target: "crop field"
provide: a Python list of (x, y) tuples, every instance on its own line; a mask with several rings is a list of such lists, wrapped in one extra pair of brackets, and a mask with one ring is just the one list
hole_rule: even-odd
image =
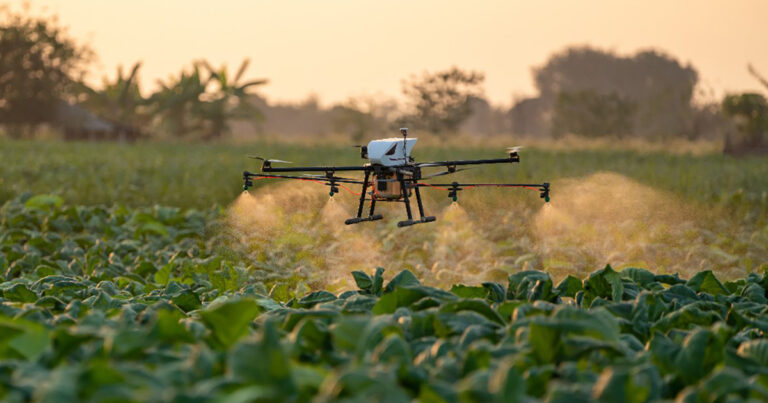
[[(346, 226), (342, 222), (353, 214), (357, 196), (343, 191), (331, 199), (321, 184), (258, 181), (250, 193), (242, 193), (241, 171), (259, 169), (248, 153), (303, 163), (359, 164), (356, 148), (269, 143), (235, 145), (67, 143), (0, 141), (0, 356), (0, 401), (426, 401), (649, 401), (664, 400), (699, 401), (768, 400), (768, 273), (768, 164), (764, 158), (735, 159), (713, 154), (678, 154), (647, 150), (524, 150), (520, 165), (485, 167), (455, 174), (464, 181), (551, 181), (552, 201), (546, 205), (532, 190), (466, 190), (453, 204), (440, 189), (427, 190), (426, 209), (438, 222), (399, 229), (402, 205), (386, 206), (383, 221)], [(495, 156), (503, 151), (491, 146), (436, 147), (417, 148), (418, 160)]]

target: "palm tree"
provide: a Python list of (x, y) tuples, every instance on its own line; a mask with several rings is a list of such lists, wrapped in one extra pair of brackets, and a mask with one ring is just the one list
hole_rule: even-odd
[(760, 74), (757, 71), (751, 64), (748, 64), (748, 70), (752, 76), (756, 78), (760, 83), (768, 89), (768, 80), (767, 80)]
[(118, 67), (116, 79), (111, 83), (105, 76), (103, 80), (103, 89), (96, 90), (83, 86), (86, 95), (85, 106), (98, 116), (110, 122), (114, 125), (118, 140), (135, 139), (140, 136), (143, 130), (149, 122), (150, 116), (146, 108), (146, 99), (141, 95), (139, 86), (138, 73), (142, 63), (137, 62), (132, 67), (127, 75), (125, 75), (122, 66)]
[(159, 81), (160, 89), (150, 98), (155, 110), (159, 126), (175, 137), (200, 137), (206, 140), (218, 138), (229, 131), (229, 120), (234, 119), (244, 119), (257, 123), (262, 117), (261, 113), (249, 100), (248, 90), (252, 87), (265, 84), (268, 80), (241, 81), (249, 62), (246, 58), (231, 81), (226, 65), (216, 69), (212, 68), (208, 62), (203, 60), (194, 63), (191, 72), (184, 71), (177, 77), (173, 77), (165, 82)]
[(246, 58), (241, 64), (233, 78), (230, 79), (226, 65), (222, 65), (219, 69), (215, 69), (206, 61), (200, 62), (209, 72), (209, 82), (215, 87), (215, 91), (206, 94), (206, 102), (201, 105), (201, 116), (206, 122), (206, 131), (204, 135), (206, 139), (218, 138), (230, 130), (228, 122), (232, 119), (243, 119), (253, 123), (263, 120), (263, 115), (250, 101), (249, 88), (268, 83), (265, 79), (242, 82), (241, 81), (250, 61)]
[(149, 100), (152, 106), (157, 124), (168, 133), (175, 137), (188, 137), (201, 129), (201, 125), (197, 116), (202, 108), (203, 96), (208, 85), (208, 79), (202, 77), (198, 64), (193, 64), (192, 72), (182, 71), (178, 77), (172, 77), (165, 81), (158, 80), (159, 90), (152, 95)]

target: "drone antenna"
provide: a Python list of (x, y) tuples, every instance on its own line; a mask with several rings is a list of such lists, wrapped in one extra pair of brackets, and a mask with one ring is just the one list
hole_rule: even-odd
[(404, 128), (400, 128), (400, 131), (403, 136), (403, 148), (404, 164), (408, 164), (408, 158), (406, 148), (406, 140), (408, 133), (408, 128), (406, 127), (402, 127)]

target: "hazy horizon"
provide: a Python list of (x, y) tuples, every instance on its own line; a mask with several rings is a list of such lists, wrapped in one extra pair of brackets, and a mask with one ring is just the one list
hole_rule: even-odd
[[(103, 76), (114, 77), (118, 64), (127, 68), (137, 61), (142, 61), (141, 79), (144, 92), (155, 87), (156, 79), (164, 79), (203, 57), (216, 66), (226, 62), (233, 71), (245, 57), (252, 60), (246, 77), (270, 79), (259, 91), (271, 101), (300, 101), (315, 93), (325, 105), (353, 96), (382, 94), (387, 97), (400, 97), (400, 81), (414, 74), (456, 66), (486, 73), (485, 94), (492, 103), (510, 105), (513, 98), (535, 95), (530, 68), (543, 64), (551, 54), (571, 45), (588, 45), (625, 54), (648, 48), (659, 49), (698, 69), (702, 89), (711, 89), (717, 97), (728, 91), (760, 90), (760, 85), (746, 70), (747, 62), (768, 75), (768, 54), (766, 50), (768, 2), (754, 0), (733, 2), (680, 0), (675, 2), (653, 1), (632, 4), (603, 0), (575, 2), (566, 0), (551, 1), (546, 4), (493, 1), (478, 2), (402, 1), (379, 2), (343, 0), (320, 2), (308, 0), (254, 2), (235, 0), (217, 3), (174, 0), (162, 1), (37, 0), (31, 3), (33, 14), (55, 14), (74, 37), (92, 47), (98, 56), (89, 81), (97, 85)], [(14, 1), (13, 10), (20, 10), (21, 1)]]

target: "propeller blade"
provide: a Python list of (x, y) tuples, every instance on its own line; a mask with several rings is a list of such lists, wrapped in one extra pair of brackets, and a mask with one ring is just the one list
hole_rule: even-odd
[(417, 166), (422, 167), (428, 167), (443, 166), (447, 166), (447, 164), (445, 163), (419, 163), (421, 164), (417, 164)]
[(249, 154), (248, 158), (261, 160), (262, 161), (268, 162), (285, 163), (293, 163), (289, 161), (287, 161), (276, 159), (266, 159), (262, 157), (256, 156), (250, 156)]
[(525, 148), (524, 146), (515, 146), (513, 147), (509, 147), (508, 146), (507, 151), (511, 153), (513, 152), (515, 153)]

